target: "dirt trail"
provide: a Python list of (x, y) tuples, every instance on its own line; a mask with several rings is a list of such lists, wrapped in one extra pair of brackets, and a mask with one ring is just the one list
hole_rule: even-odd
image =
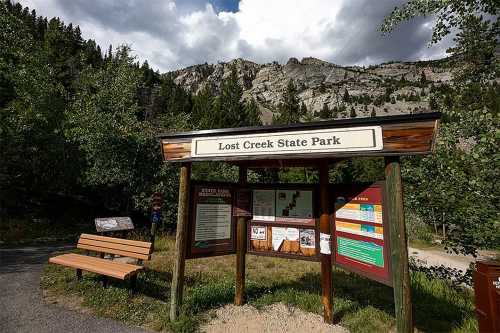
[(426, 262), (426, 266), (438, 266), (443, 265), (447, 267), (454, 268), (464, 271), (466, 271), (471, 263), (481, 259), (494, 258), (497, 253), (490, 251), (479, 251), (479, 255), (478, 258), (475, 258), (469, 255), (469, 256), (460, 255), (448, 253), (442, 250), (434, 249), (420, 249), (409, 247), (409, 256)]
[(332, 326), (324, 323), (323, 318), (319, 315), (305, 312), (298, 309), (288, 307), (281, 303), (271, 305), (259, 310), (249, 305), (240, 306), (228, 305), (216, 310), (216, 318), (201, 328), (201, 331), (209, 333), (237, 332), (242, 333), (273, 333), (298, 332), (302, 333), (306, 332), (331, 333), (349, 333), (347, 329), (337, 325)]

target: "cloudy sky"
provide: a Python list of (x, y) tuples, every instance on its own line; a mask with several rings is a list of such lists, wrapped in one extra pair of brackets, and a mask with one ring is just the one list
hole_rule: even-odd
[(163, 72), (205, 62), (214, 63), (240, 57), (260, 63), (275, 61), (283, 63), (291, 57), (301, 58), (311, 56), (342, 65), (367, 65), (393, 60), (419, 60), (439, 58), (445, 55), (447, 42), (428, 48), (433, 18), (417, 19), (403, 25), (395, 32), (387, 36), (382, 36), (378, 29), (383, 17), (405, 0), (203, 0), (20, 0), (21, 4), (35, 9), (39, 15), (60, 17), (65, 22), (80, 26), (84, 38), (95, 39), (104, 51), (110, 45), (129, 44), (140, 61), (147, 60), (152, 67)]

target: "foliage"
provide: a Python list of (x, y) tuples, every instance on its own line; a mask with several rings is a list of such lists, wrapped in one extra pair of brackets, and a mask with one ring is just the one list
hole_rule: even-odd
[(395, 8), (385, 19), (381, 27), (382, 32), (390, 32), (403, 22), (419, 16), (435, 16), (435, 20), (431, 43), (437, 43), (450, 34), (457, 33), (454, 39), (456, 45), (448, 51), (465, 62), (465, 66), (460, 72), (459, 79), (479, 82), (496, 77), (499, 69), (498, 59), (495, 54), (495, 50), (499, 42), (500, 30), (500, 3), (496, 0), (459, 0), (455, 1), (439, 0), (411, 0), (402, 6)]
[[(112, 318), (133, 325), (139, 325), (158, 330), (169, 329), (176, 332), (194, 332), (210, 319), (213, 309), (232, 303), (234, 298), (234, 256), (224, 256), (190, 260), (186, 262), (184, 301), (179, 318), (176, 322), (168, 321), (170, 287), (173, 264), (174, 239), (158, 237), (155, 246), (156, 251), (150, 262), (146, 262), (147, 269), (138, 278), (138, 292), (132, 296), (128, 296), (127, 283), (112, 280), (108, 288), (101, 287), (98, 276), (85, 272), (82, 282), (76, 282), (74, 270), (49, 264), (43, 272), (41, 285), (51, 297), (75, 300), (77, 304), (99, 315)], [(317, 263), (305, 261), (265, 257), (249, 256), (247, 260), (246, 294), (248, 303), (258, 309), (280, 302), (287, 306), (322, 315), (320, 269)], [(386, 332), (392, 330), (395, 324), (394, 313), (393, 292), (391, 288), (340, 269), (334, 269), (333, 276), (335, 289), (334, 314), (340, 325), (352, 332)], [(449, 282), (430, 277), (422, 272), (411, 272), (412, 300), (415, 313), (415, 326), (420, 331), (441, 332), (477, 330), (472, 293), (468, 290), (451, 286)]]
[[(58, 204), (68, 198), (76, 198), (88, 205), (102, 207), (109, 215), (111, 211), (127, 214), (138, 213), (144, 218), (149, 215), (151, 193), (161, 191), (168, 205), (164, 205), (164, 220), (168, 223), (175, 221), (177, 197), (177, 168), (161, 162), (156, 135), (160, 130), (176, 131), (220, 127), (254, 126), (261, 124), (259, 107), (254, 100), (244, 101), (235, 65), (231, 67), (230, 75), (223, 81), (218, 96), (210, 86), (193, 96), (175, 83), (171, 75), (162, 75), (152, 70), (146, 61), (141, 65), (131, 56), (129, 46), (110, 47), (104, 56), (94, 41), (82, 39), (79, 28), (68, 25), (56, 18), (48, 20), (17, 4), (2, 0), (0, 8), (0, 121), (1, 162), (0, 167), (0, 198), (2, 214), (52, 216)], [(207, 179), (234, 176), (233, 169), (220, 165), (203, 169), (203, 165), (199, 170)]]
[(278, 106), (278, 113), (273, 116), (273, 123), (278, 124), (288, 124), (299, 123), (301, 119), (305, 114), (303, 115), (304, 109), (300, 107), (297, 94), (298, 94), (297, 89), (294, 83), (290, 80), (287, 85), (286, 90), (284, 94), (282, 103)]
[(430, 103), (433, 110), (443, 112), (443, 118), (434, 155), (423, 158), (409, 158), (405, 164), (404, 176), (407, 186), (406, 205), (428, 224), (447, 224), (450, 230), (444, 243), (456, 252), (475, 254), (477, 248), (498, 248), (500, 241), (500, 217), (498, 211), (499, 190), (493, 180), (499, 178), (500, 157), (499, 144), (499, 113), (500, 109), (499, 90), (497, 83), (499, 68), (497, 51), (500, 33), (500, 2), (493, 0), (465, 0), (455, 1), (433, 0), (410, 0), (404, 5), (395, 9), (385, 19), (381, 27), (383, 32), (390, 32), (399, 24), (414, 17), (432, 15), (436, 18), (431, 42), (436, 43), (453, 33), (455, 45), (449, 49), (457, 68), (452, 86), (431, 87)]
[(500, 193), (493, 179), (499, 179), (500, 162), (499, 139), (500, 117), (500, 90), (498, 84), (488, 85), (472, 84), (460, 89), (444, 88), (437, 98), (438, 107), (444, 114), (435, 153), (425, 158), (410, 158), (405, 161), (403, 173), (406, 186), (406, 203), (411, 210), (417, 212), (422, 219), (429, 224), (447, 224), (451, 226), (446, 243), (454, 249), (466, 253), (475, 253), (476, 248), (498, 248), (500, 241), (500, 218), (497, 199)]

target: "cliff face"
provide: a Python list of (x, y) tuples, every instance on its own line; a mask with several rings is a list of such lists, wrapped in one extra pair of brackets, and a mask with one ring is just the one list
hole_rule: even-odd
[(235, 64), (244, 92), (244, 99), (254, 98), (262, 110), (264, 123), (270, 122), (273, 112), (281, 102), (288, 83), (291, 79), (297, 87), (299, 100), (305, 104), (312, 118), (323, 109), (336, 110), (337, 118), (350, 117), (353, 109), (358, 117), (389, 115), (424, 112), (429, 110), (429, 92), (432, 86), (448, 82), (452, 77), (452, 70), (447, 61), (420, 62), (410, 63), (396, 62), (367, 67), (344, 67), (313, 58), (305, 58), (301, 60), (291, 58), (284, 66), (275, 62), (268, 64), (258, 64), (241, 59), (235, 59), (226, 63), (196, 65), (170, 73), (178, 85), (195, 94), (206, 86), (217, 92), (223, 79), (229, 75), (231, 66)]

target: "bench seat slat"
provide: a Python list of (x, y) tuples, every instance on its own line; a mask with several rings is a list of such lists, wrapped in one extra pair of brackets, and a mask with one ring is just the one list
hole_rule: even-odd
[(151, 252), (151, 243), (149, 242), (131, 240), (118, 238), (103, 236), (88, 234), (81, 234), (80, 239), (87, 239), (101, 241), (120, 244), (129, 245), (149, 249)]
[(121, 250), (133, 253), (148, 255), (150, 254), (150, 249), (139, 247), (129, 245), (125, 245), (121, 244), (97, 240), (85, 239), (80, 238), (78, 245), (82, 244), (111, 249)]
[(79, 269), (113, 277), (124, 280), (130, 275), (142, 269), (142, 267), (123, 263), (115, 262), (104, 259), (76, 254), (66, 254), (50, 258), (48, 262)]
[(135, 265), (117, 261), (113, 261), (106, 259), (88, 256), (84, 255), (72, 254), (67, 255), (72, 255), (71, 258), (72, 261), (84, 263), (91, 263), (103, 268), (108, 268), (110, 263), (115, 263), (120, 265), (113, 266), (113, 269), (118, 271), (129, 272), (143, 267), (141, 266)]
[(135, 258), (143, 260), (148, 260), (150, 259), (150, 255), (140, 254), (127, 251), (124, 251), (115, 249), (105, 248), (103, 247), (84, 244), (78, 243), (78, 248), (97, 252), (102, 252), (112, 254)]

